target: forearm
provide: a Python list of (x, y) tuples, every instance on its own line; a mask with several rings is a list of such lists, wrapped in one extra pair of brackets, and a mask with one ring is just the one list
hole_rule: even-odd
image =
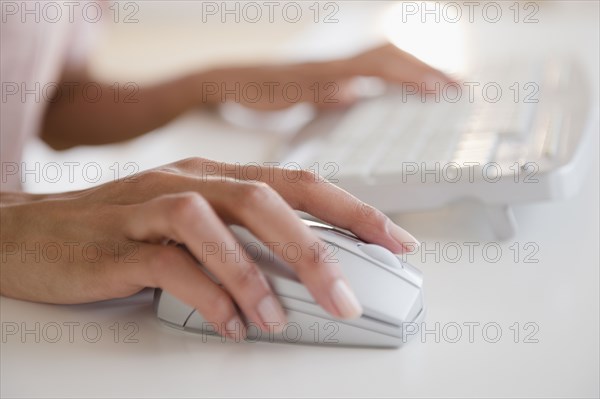
[(23, 226), (27, 222), (21, 208), (29, 203), (34, 202), (36, 196), (24, 193), (14, 192), (0, 192), (0, 247), (1, 260), (0, 263), (0, 295), (24, 299), (28, 299), (26, 295), (21, 282), (27, 278), (27, 270), (19, 262), (20, 257), (16, 255), (24, 230), (27, 230)]
[(94, 82), (86, 87), (91, 87), (87, 93), (83, 88), (92, 80), (86, 79), (64, 81), (61, 85), (60, 96), (49, 104), (43, 123), (41, 135), (44, 140), (55, 149), (63, 149), (78, 145), (97, 145), (127, 140), (157, 128), (167, 123), (184, 112), (200, 105), (198, 89), (203, 76), (196, 74), (152, 86), (140, 87), (134, 84), (126, 85), (114, 85)]
[[(64, 80), (64, 85), (73, 81), (80, 90), (74, 90), (74, 96), (66, 95), (49, 105), (42, 127), (42, 139), (58, 150), (81, 144), (102, 144), (120, 141), (132, 138), (161, 126), (187, 110), (232, 100), (231, 91), (235, 91), (235, 100), (254, 109), (273, 110), (286, 108), (296, 101), (311, 102), (324, 108), (333, 105), (349, 105), (358, 98), (350, 84), (350, 78), (357, 76), (371, 76), (380, 78), (391, 83), (424, 82), (432, 79), (445, 83), (453, 82), (451, 78), (390, 44), (388, 44), (348, 58), (325, 62), (285, 65), (234, 67), (192, 74), (186, 77), (150, 87), (140, 87), (136, 93), (131, 93), (132, 87), (106, 84), (100, 84), (101, 97), (93, 101), (85, 97), (85, 84), (92, 81), (80, 72)], [(267, 89), (267, 95), (259, 93), (258, 99), (249, 99), (242, 95), (246, 87), (257, 90)], [(295, 83), (299, 95), (291, 102), (287, 92), (282, 92), (290, 83)]]
[[(12, 192), (4, 191), (0, 193), (0, 208), (12, 205), (16, 205), (46, 198), (47, 196), (43, 195), (31, 194), (23, 192)], [(4, 227), (4, 218), (1, 223)]]
[[(94, 145), (122, 141), (135, 137), (159, 127), (170, 121), (184, 112), (193, 108), (214, 105), (232, 97), (227, 92), (251, 84), (263, 87), (266, 82), (276, 82), (281, 86), (290, 82), (299, 83), (304, 89), (304, 94), (310, 95), (315, 82), (351, 76), (353, 72), (342, 62), (337, 62), (255, 67), (237, 67), (217, 69), (189, 75), (179, 79), (148, 87), (138, 87), (134, 85), (109, 85), (95, 82), (89, 85), (89, 93), (85, 90), (86, 84), (93, 81), (84, 76), (65, 78), (61, 86), (59, 99), (50, 103), (43, 123), (42, 138), (55, 149), (62, 149), (81, 144)], [(274, 104), (268, 104), (267, 108), (272, 108)], [(276, 92), (276, 97), (280, 97), (281, 93)]]

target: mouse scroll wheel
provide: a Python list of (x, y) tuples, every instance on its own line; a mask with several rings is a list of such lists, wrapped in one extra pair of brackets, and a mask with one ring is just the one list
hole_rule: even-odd
[(375, 259), (388, 266), (398, 268), (403, 268), (402, 264), (399, 258), (387, 249), (375, 244), (363, 244), (359, 245), (359, 249), (369, 256)]

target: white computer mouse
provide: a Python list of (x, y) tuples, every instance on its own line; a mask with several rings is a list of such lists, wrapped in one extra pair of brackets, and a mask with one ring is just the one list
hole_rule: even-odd
[[(396, 347), (406, 342), (407, 338), (403, 333), (408, 322), (412, 325), (411, 330), (423, 319), (425, 313), (422, 288), (422, 273), (383, 247), (363, 242), (346, 232), (318, 222), (303, 220), (324, 242), (331, 244), (331, 258), (338, 262), (363, 308), (362, 317), (352, 320), (340, 320), (329, 314), (317, 304), (289, 266), (277, 258), (246, 229), (238, 226), (230, 226), (241, 245), (245, 246), (250, 243), (256, 254), (255, 259), (287, 313), (288, 320), (281, 333), (264, 332), (248, 324), (246, 341), (260, 341), (351, 346)], [(154, 299), (154, 304), (157, 317), (170, 326), (200, 334), (215, 335), (214, 328), (193, 308), (183, 303), (165, 291), (156, 289)]]

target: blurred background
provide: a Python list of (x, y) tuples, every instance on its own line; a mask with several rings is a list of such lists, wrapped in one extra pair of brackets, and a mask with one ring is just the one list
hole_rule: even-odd
[[(249, 2), (149, 1), (128, 2), (113, 2), (108, 17), (103, 20), (90, 55), (92, 71), (102, 80), (143, 85), (174, 77), (181, 73), (223, 65), (274, 63), (333, 58), (352, 54), (384, 41), (390, 41), (444, 71), (464, 77), (478, 64), (499, 59), (530, 57), (540, 54), (577, 51), (586, 61), (591, 79), (597, 80), (599, 39), (598, 26), (598, 3), (594, 1), (555, 1), (521, 2), (517, 16), (503, 4), (504, 15), (494, 24), (482, 17), (486, 2), (478, 2), (471, 16), (462, 5), (457, 14), (452, 2), (398, 2), (392, 1), (278, 2), (271, 19), (264, 4), (257, 2), (263, 14), (259, 19), (252, 7), (245, 8)], [(233, 162), (246, 162), (267, 158), (282, 138), (260, 129), (245, 129), (224, 124), (214, 115), (200, 111), (181, 118), (173, 123), (150, 134), (123, 144), (89, 148), (83, 147), (56, 153), (39, 141), (32, 142), (25, 155), (25, 161), (96, 161), (106, 170), (115, 162), (134, 162), (141, 170), (190, 156), (200, 156)], [(26, 190), (33, 192), (54, 192), (88, 187), (94, 185), (77, 174), (74, 182), (26, 182)], [(282, 9), (289, 3), (299, 4), (300, 18), (286, 20)], [(438, 21), (435, 15), (411, 15), (412, 7), (422, 5), (429, 10), (439, 6)], [(240, 9), (239, 20), (223, 11), (236, 8)], [(104, 173), (99, 182), (111, 179), (110, 173)], [(286, 11), (293, 18), (295, 7)], [(115, 22), (115, 6), (119, 14)], [(493, 17), (494, 10), (486, 12)]]
[[(263, 3), (257, 2), (263, 14), (258, 21), (253, 7), (245, 8), (250, 2), (146, 1), (130, 2), (113, 2), (120, 14), (117, 22), (105, 17), (91, 55), (91, 66), (97, 77), (110, 82), (132, 82), (141, 85), (170, 78), (185, 72), (223, 65), (257, 64), (327, 59), (353, 54), (387, 40), (437, 67), (461, 77), (467, 77), (471, 69), (484, 62), (533, 57), (538, 54), (576, 53), (586, 66), (593, 87), (598, 87), (598, 1), (553, 1), (502, 3), (503, 15), (493, 22), (494, 6), (482, 13), (488, 2), (478, 2), (472, 12), (461, 3), (457, 9), (452, 2), (400, 2), (390, 1), (278, 2), (271, 20)], [(200, 156), (232, 162), (246, 162), (268, 159), (283, 138), (264, 129), (240, 128), (225, 123), (217, 116), (198, 111), (150, 134), (123, 144), (89, 148), (83, 147), (56, 153), (38, 141), (32, 143), (26, 153), (25, 161), (95, 161), (107, 171), (113, 163), (135, 162), (141, 170), (190, 156)], [(33, 192), (52, 192), (77, 189), (94, 185), (77, 174), (75, 182), (26, 182), (26, 190)], [(287, 9), (288, 21), (282, 10), (289, 2), (299, 5), (301, 12), (294, 20), (295, 7)], [(425, 9), (438, 9), (437, 16), (413, 12), (415, 6)], [(239, 7), (239, 20), (224, 11)], [(111, 179), (110, 173), (104, 173), (99, 182)], [(518, 13), (509, 8), (518, 3)], [(109, 15), (116, 15), (113, 7)]]

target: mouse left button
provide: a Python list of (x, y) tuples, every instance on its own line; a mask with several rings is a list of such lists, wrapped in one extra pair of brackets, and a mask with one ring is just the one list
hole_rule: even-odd
[(157, 292), (154, 297), (156, 313), (158, 318), (170, 324), (183, 328), (186, 321), (194, 311), (194, 308), (182, 302), (164, 290), (160, 290), (160, 292)]

